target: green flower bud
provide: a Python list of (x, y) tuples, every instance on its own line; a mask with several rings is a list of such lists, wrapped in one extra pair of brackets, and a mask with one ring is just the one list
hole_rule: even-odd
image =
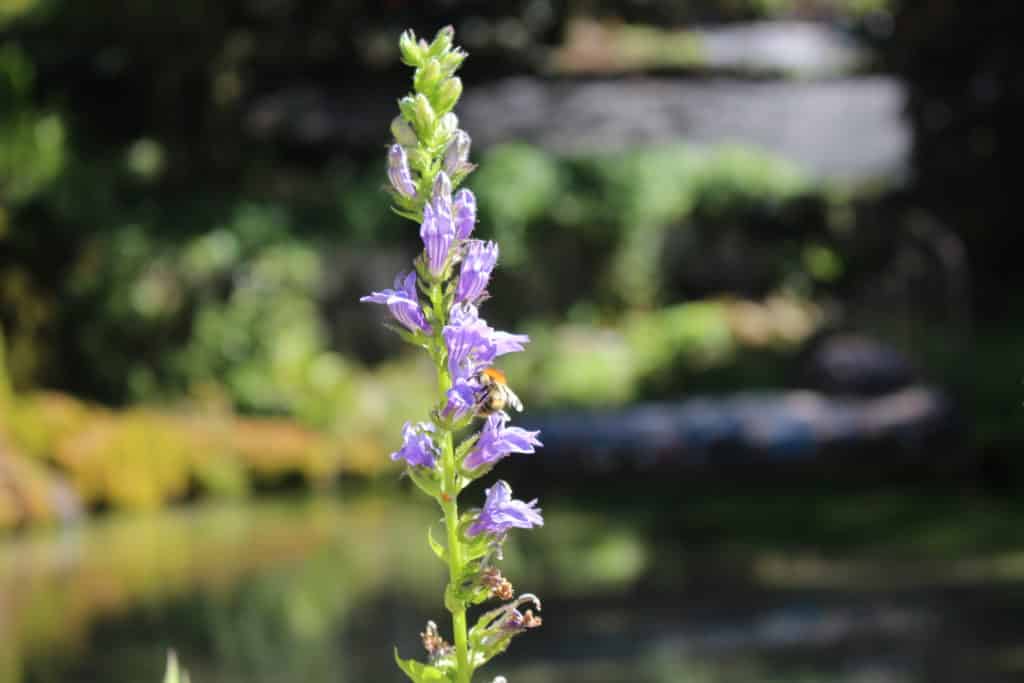
[(417, 69), (414, 75), (414, 89), (419, 93), (432, 94), (438, 86), (443, 76), (440, 62), (434, 58), (430, 58), (424, 65)]
[(413, 123), (419, 138), (428, 139), (432, 136), (437, 119), (435, 112), (428, 99), (424, 94), (420, 93), (414, 97), (413, 116)]
[(450, 25), (442, 28), (438, 31), (429, 47), (428, 56), (433, 57), (440, 57), (446, 53), (451, 47), (454, 34), (454, 28)]
[(460, 48), (456, 47), (441, 57), (440, 60), (443, 72), (447, 76), (451, 76), (460, 67), (467, 57), (469, 55)]
[(437, 90), (435, 98), (435, 103), (439, 111), (448, 112), (455, 106), (462, 93), (462, 84), (461, 79), (456, 76), (441, 83)]
[(398, 103), (399, 109), (404, 120), (415, 125), (416, 117), (416, 105), (414, 96), (407, 95), (399, 100)]
[(422, 63), (426, 56), (427, 51), (422, 41), (417, 42), (414, 32), (410, 29), (402, 33), (399, 40), (399, 44), (402, 61), (409, 66), (417, 67)]
[(453, 112), (449, 112), (440, 118), (435, 134), (436, 144), (446, 145), (449, 140), (458, 128), (459, 121), (457, 116)]
[(408, 153), (409, 161), (411, 168), (421, 174), (425, 173), (430, 166), (432, 161), (431, 155), (425, 150), (419, 147), (414, 147)]
[(407, 121), (400, 116), (396, 116), (391, 123), (391, 131), (396, 141), (403, 146), (408, 147), (416, 146), (418, 142), (417, 136)]

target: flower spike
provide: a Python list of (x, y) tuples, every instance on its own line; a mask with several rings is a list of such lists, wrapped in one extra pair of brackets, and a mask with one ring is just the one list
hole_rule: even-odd
[[(393, 288), (371, 293), (360, 301), (385, 305), (398, 325), (393, 327), (402, 338), (429, 352), (438, 376), (437, 399), (427, 421), (404, 422), (399, 448), (391, 454), (417, 488), (436, 501), (443, 515), (444, 541), (428, 530), (428, 542), (435, 555), (448, 565), (449, 583), (443, 600), (452, 617), (451, 642), (442, 637), (437, 624), (430, 620), (420, 635), (427, 661), (394, 658), (403, 672), (414, 682), (439, 681), (470, 683), (475, 671), (504, 649), (515, 636), (540, 625), (540, 601), (530, 593), (514, 599), (513, 586), (498, 567), (509, 530), (544, 526), (537, 500), (516, 500), (508, 483), (499, 480), (487, 489), (483, 508), (460, 514), (458, 496), (469, 482), (484, 475), (511, 453), (533, 453), (541, 444), (538, 432), (511, 425), (503, 406), (523, 407), (492, 363), (505, 354), (523, 351), (530, 337), (493, 329), (479, 314), (500, 255), (497, 243), (473, 238), (478, 217), (477, 198), (469, 188), (459, 187), (476, 167), (469, 160), (472, 141), (453, 109), (463, 93), (463, 83), (456, 73), (467, 54), (454, 44), (454, 29), (448, 25), (429, 42), (406, 30), (398, 41), (402, 61), (414, 69), (412, 92), (398, 100), (399, 115), (391, 121), (392, 143), (387, 152), (387, 173), (395, 213), (418, 223), (423, 249), (412, 272), (398, 274)], [(474, 629), (467, 629), (467, 608), (490, 599), (509, 601), (481, 617)], [(500, 675), (491, 683), (508, 683)]]

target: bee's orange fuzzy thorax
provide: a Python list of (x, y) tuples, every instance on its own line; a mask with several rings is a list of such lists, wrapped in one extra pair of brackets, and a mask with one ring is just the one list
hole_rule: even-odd
[(507, 384), (506, 374), (494, 367), (490, 367), (483, 370), (482, 372), (496, 382), (503, 384)]

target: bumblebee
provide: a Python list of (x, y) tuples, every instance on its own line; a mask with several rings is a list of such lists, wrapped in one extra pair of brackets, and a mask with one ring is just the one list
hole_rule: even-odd
[(478, 403), (478, 415), (486, 416), (503, 411), (507, 405), (520, 412), (524, 409), (521, 400), (508, 386), (505, 374), (496, 368), (490, 367), (478, 372), (476, 378), (481, 387), (481, 397)]

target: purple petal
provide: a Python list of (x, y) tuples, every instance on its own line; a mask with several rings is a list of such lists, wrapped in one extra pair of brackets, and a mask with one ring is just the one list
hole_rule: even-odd
[(429, 434), (435, 430), (432, 423), (419, 423), (415, 425), (407, 421), (403, 427), (403, 445), (399, 450), (391, 454), (392, 461), (404, 460), (411, 466), (420, 466), (432, 468), (436, 467), (436, 459), (438, 455), (437, 448)]
[(495, 331), (491, 338), (496, 350), (495, 355), (498, 356), (513, 352), (519, 352), (524, 350), (524, 344), (529, 343), (529, 336), (524, 334), (513, 334), (501, 331)]
[(415, 332), (432, 333), (432, 328), (427, 322), (419, 304), (415, 289), (416, 273), (410, 273), (404, 277), (400, 274), (396, 279), (395, 285), (396, 289), (384, 290), (380, 292), (374, 292), (367, 296), (362, 297), (359, 301), (387, 305), (393, 317), (409, 330)]
[(541, 446), (543, 445), (537, 438), (539, 431), (530, 431), (517, 427), (508, 427), (502, 434), (502, 439), (504, 444), (511, 452), (530, 453), (535, 453), (534, 446)]
[(513, 453), (535, 453), (535, 446), (542, 445), (537, 438), (539, 432), (532, 432), (516, 427), (505, 427), (509, 417), (503, 413), (489, 416), (482, 429), (477, 443), (464, 460), (463, 464), (466, 469), (472, 470), (485, 465), (495, 463)]
[(540, 509), (536, 508), (537, 499), (527, 502), (511, 499), (511, 487), (505, 481), (498, 481), (486, 491), (485, 503), (476, 520), (467, 530), (468, 534), (474, 536), (484, 532), (499, 535), (506, 533), (510, 528), (530, 528), (544, 525)]
[(446, 395), (446, 404), (441, 413), (443, 417), (452, 420), (460, 420), (475, 412), (477, 405), (477, 394), (478, 388), (465, 378), (458, 378)]
[(456, 235), (458, 239), (463, 240), (468, 239), (475, 227), (477, 212), (477, 208), (476, 199), (473, 193), (468, 189), (462, 189), (457, 192), (454, 198), (454, 210), (456, 229)]
[(412, 179), (405, 150), (400, 144), (394, 144), (389, 148), (388, 159), (388, 177), (395, 190), (400, 194), (408, 198), (414, 197), (416, 193), (416, 187)]
[(473, 240), (468, 243), (461, 267), (459, 280), (456, 291), (456, 301), (473, 303), (479, 300), (484, 293), (494, 267), (498, 257), (498, 247), (496, 243)]

